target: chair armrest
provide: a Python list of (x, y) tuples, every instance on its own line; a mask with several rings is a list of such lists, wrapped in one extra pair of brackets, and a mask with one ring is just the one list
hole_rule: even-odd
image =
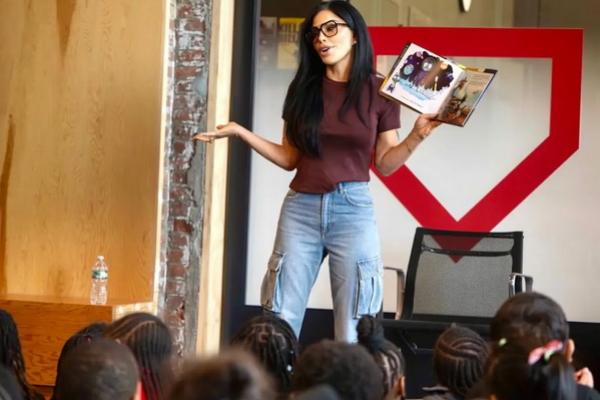
[(403, 308), (404, 297), (405, 279), (405, 274), (403, 270), (399, 268), (388, 266), (384, 266), (384, 271), (387, 270), (395, 271), (397, 278), (396, 303), (396, 309), (394, 318), (398, 321), (401, 317)]
[[(515, 296), (516, 292), (516, 284), (517, 278), (525, 282), (525, 292), (531, 292), (533, 289), (533, 277), (525, 274), (520, 273), (516, 273), (512, 272), (509, 277), (509, 297)], [(521, 293), (522, 291), (522, 285), (521, 287)]]

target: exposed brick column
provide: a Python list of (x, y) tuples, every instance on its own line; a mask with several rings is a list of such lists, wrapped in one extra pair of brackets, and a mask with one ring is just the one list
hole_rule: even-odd
[(206, 129), (207, 109), (208, 69), (212, 0), (170, 0), (169, 41), (169, 61), (167, 81), (167, 115), (165, 134), (164, 177), (162, 197), (161, 243), (160, 266), (156, 276), (158, 284), (158, 311), (173, 333), (176, 350), (179, 355), (188, 354), (195, 348), (199, 282), (203, 218), (203, 195), (205, 152), (204, 144), (191, 141), (195, 133)]

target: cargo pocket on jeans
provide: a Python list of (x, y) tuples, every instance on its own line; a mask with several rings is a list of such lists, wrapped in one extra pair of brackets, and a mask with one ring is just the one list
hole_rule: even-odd
[(281, 267), (285, 254), (275, 251), (274, 251), (271, 256), (268, 263), (268, 267), (261, 286), (261, 306), (265, 309), (279, 314), (281, 307), (280, 279)]
[(382, 306), (383, 294), (383, 285), (382, 276), (383, 266), (380, 257), (358, 261), (358, 281), (357, 298), (355, 304), (355, 318), (359, 318), (364, 315), (373, 315), (379, 312)]

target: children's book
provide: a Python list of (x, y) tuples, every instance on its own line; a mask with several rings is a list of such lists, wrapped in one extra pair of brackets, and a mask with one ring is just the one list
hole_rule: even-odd
[(414, 43), (409, 43), (405, 48), (384, 80), (379, 90), (382, 95), (400, 102), (420, 113), (430, 113), (437, 114), (437, 119), (443, 122), (460, 126), (464, 126), (480, 101), (496, 74), (498, 70), (482, 68), (465, 67), (432, 52)]

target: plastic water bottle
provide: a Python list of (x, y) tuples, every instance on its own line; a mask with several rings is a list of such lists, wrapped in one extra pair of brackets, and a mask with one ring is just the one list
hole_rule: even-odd
[(91, 275), (92, 281), (90, 296), (90, 303), (97, 305), (102, 305), (106, 304), (107, 300), (108, 284), (108, 267), (105, 261), (103, 256), (100, 255), (93, 266)]

